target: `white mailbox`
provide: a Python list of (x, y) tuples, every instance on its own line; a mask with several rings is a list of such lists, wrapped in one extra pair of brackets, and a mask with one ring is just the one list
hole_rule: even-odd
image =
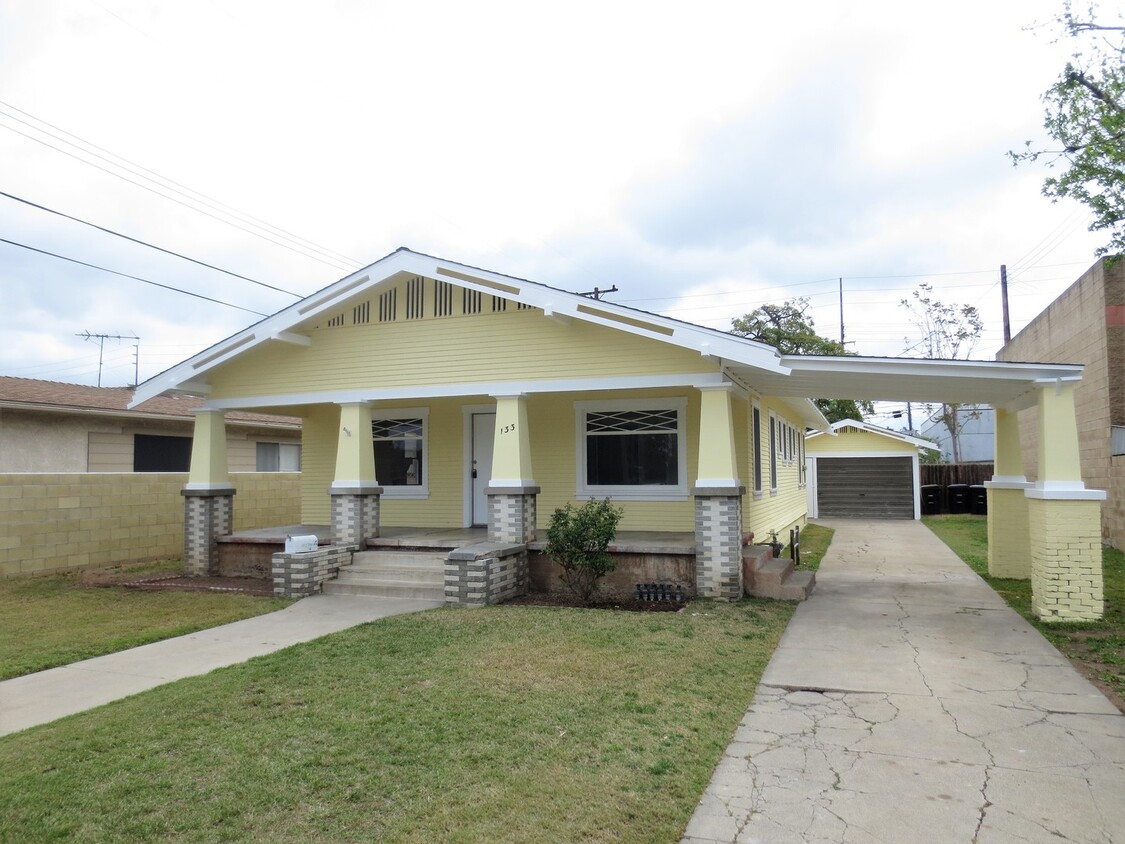
[(303, 553), (317, 550), (318, 546), (318, 540), (316, 535), (287, 535), (285, 545), (285, 553)]

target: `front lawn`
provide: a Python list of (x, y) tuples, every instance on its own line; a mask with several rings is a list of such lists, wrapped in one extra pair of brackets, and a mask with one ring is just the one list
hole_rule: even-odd
[(500, 605), (476, 610), (445, 609), (385, 619), (202, 676), (181, 681), (77, 716), (0, 739), (0, 841), (371, 841), (445, 842), (678, 841), (795, 607), (785, 602), (747, 600), (734, 604), (694, 601), (681, 613), (652, 614)]
[(979, 574), (1015, 609), (1032, 623), (1125, 713), (1125, 554), (1114, 548), (1103, 549), (1105, 619), (1100, 622), (1043, 623), (1034, 618), (1032, 611), (1031, 581), (990, 577), (987, 570), (987, 521), (985, 517), (964, 515), (926, 516), (922, 521), (956, 553)]
[[(225, 593), (143, 591), (116, 586), (100, 587), (86, 585), (83, 572), (48, 576), (26, 577), (0, 580), (0, 680), (10, 678), (230, 622), (282, 608), (292, 601)], [(153, 571), (151, 566), (131, 568), (135, 576)]]

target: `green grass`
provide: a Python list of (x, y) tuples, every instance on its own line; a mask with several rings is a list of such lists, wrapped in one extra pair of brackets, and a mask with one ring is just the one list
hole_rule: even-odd
[[(0, 580), (0, 679), (5, 679), (132, 647), (272, 611), (292, 603), (287, 600), (218, 593), (197, 593), (135, 590), (118, 587), (96, 587), (83, 585), (81, 574), (70, 574)], [(152, 570), (152, 566), (136, 569), (137, 575)]]
[(963, 515), (955, 516), (925, 516), (922, 521), (1015, 609), (1033, 624), (1066, 656), (1077, 664), (1092, 679), (1116, 695), (1119, 707), (1125, 698), (1125, 554), (1113, 548), (1103, 549), (1105, 616), (1101, 622), (1042, 623), (1032, 613), (1031, 581), (990, 577), (987, 570), (987, 521), (985, 517)]
[(0, 841), (373, 841), (441, 842), (677, 841), (746, 707), (794, 607), (789, 603), (748, 600), (733, 604), (693, 601), (684, 612), (655, 614), (517, 606), (435, 611), (385, 619), (203, 676), (178, 682), (78, 716), (0, 739)]
[(835, 531), (827, 526), (813, 524), (807, 524), (800, 532), (801, 569), (818, 570), (822, 559), (830, 544)]

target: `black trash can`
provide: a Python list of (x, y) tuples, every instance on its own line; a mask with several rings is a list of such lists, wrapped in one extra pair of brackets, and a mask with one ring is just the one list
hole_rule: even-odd
[(970, 512), (970, 504), (969, 485), (965, 484), (952, 484), (947, 487), (946, 501), (948, 514), (966, 514)]
[(941, 489), (940, 485), (923, 485), (920, 487), (921, 503), (921, 511), (923, 515), (937, 515), (941, 513), (942, 507), (942, 502)]
[(973, 515), (987, 516), (987, 490), (985, 486), (981, 485), (974, 485), (970, 487), (971, 509)]

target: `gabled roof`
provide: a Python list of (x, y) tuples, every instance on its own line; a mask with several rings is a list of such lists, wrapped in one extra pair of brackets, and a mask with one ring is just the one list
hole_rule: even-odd
[[(202, 402), (197, 398), (188, 396), (156, 396), (129, 409), (135, 391), (130, 387), (99, 387), (9, 376), (0, 376), (0, 409), (7, 408), (48, 412), (123, 416), (191, 420)], [(238, 411), (227, 414), (229, 422), (295, 428), (300, 426), (301, 420), (291, 417)]]
[(253, 325), (145, 382), (137, 388), (136, 404), (168, 391), (205, 395), (208, 390), (206, 381), (209, 371), (264, 342), (287, 342), (307, 345), (310, 339), (301, 332), (357, 295), (405, 274), (435, 279), (541, 309), (547, 316), (564, 317), (589, 322), (689, 349), (710, 357), (783, 376), (788, 373), (776, 348), (721, 331), (570, 292), (534, 282), (419, 253), (402, 247), (393, 253)]
[(831, 424), (829, 431), (820, 431), (807, 435), (806, 439), (810, 440), (821, 436), (837, 436), (841, 430), (848, 428), (855, 428), (865, 432), (883, 436), (893, 440), (909, 444), (921, 448), (937, 451), (941, 448), (934, 443), (910, 436), (900, 431), (895, 431), (877, 426), (861, 421), (850, 419), (845, 419)]

